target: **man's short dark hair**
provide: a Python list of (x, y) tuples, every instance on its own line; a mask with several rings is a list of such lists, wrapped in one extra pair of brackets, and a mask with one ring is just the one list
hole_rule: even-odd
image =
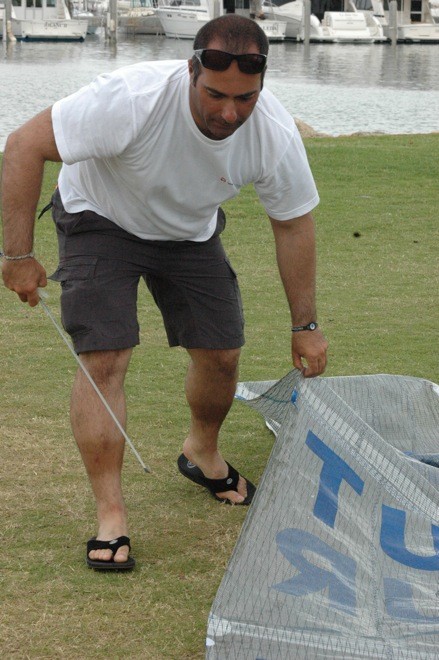
[(222, 42), (224, 49), (235, 54), (239, 54), (245, 52), (248, 47), (256, 45), (260, 54), (268, 54), (269, 46), (268, 39), (264, 32), (256, 22), (245, 17), (235, 14), (226, 14), (210, 21), (203, 26), (198, 32), (194, 40), (194, 50), (207, 48), (214, 39), (218, 39)]
[[(260, 27), (254, 20), (235, 14), (226, 14), (210, 21), (203, 26), (198, 32), (195, 37), (193, 45), (194, 50), (205, 49), (215, 40), (220, 40), (225, 51), (237, 54), (241, 54), (246, 52), (249, 47), (256, 46), (260, 54), (268, 55), (269, 45), (268, 38)], [(201, 64), (194, 55), (192, 59), (193, 71), (193, 81), (195, 85), (201, 70)]]

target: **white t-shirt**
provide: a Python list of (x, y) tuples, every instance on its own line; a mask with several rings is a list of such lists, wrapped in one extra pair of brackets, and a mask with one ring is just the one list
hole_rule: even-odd
[(221, 203), (236, 196), (242, 186), (253, 182), (266, 214), (277, 220), (287, 220), (307, 213), (318, 204), (319, 199), (300, 135), (291, 116), (268, 90), (263, 89), (252, 114), (234, 134), (223, 140), (213, 140), (202, 134), (194, 122), (189, 105), (189, 77), (187, 61), (159, 61), (136, 64), (98, 77), (89, 85), (54, 104), (52, 114), (55, 139), (63, 164), (59, 179), (59, 189), (66, 211), (73, 213), (88, 209), (106, 217), (130, 233), (149, 240), (207, 240), (215, 230), (217, 209)]

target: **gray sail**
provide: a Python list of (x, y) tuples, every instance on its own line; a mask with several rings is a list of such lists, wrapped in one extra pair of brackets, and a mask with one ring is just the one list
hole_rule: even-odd
[(385, 375), (305, 379), (295, 370), (279, 382), (239, 383), (237, 397), (256, 409), (277, 436), (270, 458), (209, 615), (206, 656), (208, 660), (364, 659), (411, 660), (439, 659), (439, 387), (423, 379)]

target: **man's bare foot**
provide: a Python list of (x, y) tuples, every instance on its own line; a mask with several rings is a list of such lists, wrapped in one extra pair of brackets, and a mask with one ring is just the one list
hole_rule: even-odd
[[(236, 472), (232, 467), (230, 470), (228, 465), (218, 452), (207, 460), (205, 456), (200, 456), (191, 450), (190, 443), (186, 441), (184, 445), (182, 458), (181, 456), (179, 460), (179, 468), (182, 473), (196, 483), (205, 486), (216, 498), (226, 500), (233, 504), (240, 504), (244, 503), (249, 494), (246, 479), (240, 475), (233, 489), (229, 490), (214, 491), (208, 483), (203, 483), (203, 479), (210, 480), (227, 480), (231, 485), (234, 479), (230, 477), (231, 471)], [(196, 474), (193, 468), (199, 468)], [(254, 488), (252, 484), (252, 492), (254, 492)]]
[[(122, 563), (127, 561), (129, 553), (129, 546), (125, 545), (121, 546), (113, 556), (113, 552), (111, 548), (94, 550), (90, 551), (88, 557), (93, 560), (121, 562)], [(97, 537), (96, 541), (97, 540), (102, 541), (110, 541), (114, 539), (106, 539)], [(113, 537), (117, 539), (119, 537)]]
[(129, 556), (130, 546), (130, 539), (125, 534), (109, 540), (101, 540), (94, 537), (87, 542), (87, 562), (88, 566), (97, 570), (107, 570), (124, 569), (128, 570), (134, 568), (135, 560)]

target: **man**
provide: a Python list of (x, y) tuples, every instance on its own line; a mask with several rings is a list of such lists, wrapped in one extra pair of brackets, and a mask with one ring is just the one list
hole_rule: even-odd
[[(236, 277), (223, 250), (219, 236), (225, 221), (219, 204), (237, 195), (241, 186), (253, 182), (271, 221), (276, 243), (277, 261), (293, 319), (292, 362), (308, 378), (324, 372), (327, 344), (316, 324), (315, 291), (315, 238), (311, 211), (319, 201), (301, 139), (291, 117), (263, 86), (269, 42), (256, 22), (231, 14), (213, 20), (200, 30), (194, 42), (195, 53), (189, 62), (145, 62), (99, 77), (91, 84), (39, 114), (10, 136), (5, 149), (3, 171), (4, 283), (32, 306), (39, 303), (37, 288), (47, 285), (45, 270), (33, 255), (33, 227), (45, 161), (64, 161), (53, 202), (53, 214), (59, 238), (60, 264), (54, 278), (62, 283), (62, 320), (83, 362), (122, 424), (127, 423), (123, 385), (133, 347), (138, 343), (136, 299), (138, 281), (143, 276), (162, 313), (170, 345), (185, 346), (190, 356), (185, 393), (191, 410), (191, 425), (177, 464), (182, 474), (207, 489), (219, 500), (235, 504), (250, 504), (255, 487), (224, 460), (218, 449), (218, 433), (233, 401), (237, 379), (239, 352), (244, 341), (242, 309)], [(100, 570), (133, 568), (121, 485), (123, 440), (79, 369), (74, 382), (71, 403), (71, 425), (92, 486), (97, 505), (98, 533), (87, 545), (87, 564)]]

